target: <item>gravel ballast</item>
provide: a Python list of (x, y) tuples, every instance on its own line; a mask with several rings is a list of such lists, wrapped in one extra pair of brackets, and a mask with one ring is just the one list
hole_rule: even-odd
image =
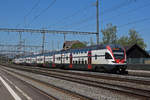
[[(113, 92), (105, 89), (93, 87), (85, 85), (72, 82), (68, 81), (55, 78), (51, 77), (49, 77), (45, 76), (32, 73), (16, 70), (11, 68), (10, 68), (6, 68), (8, 69), (21, 74), (32, 77), (32, 78), (37, 79), (41, 81), (43, 81), (54, 85), (68, 90), (73, 91), (82, 95), (83, 95), (87, 96), (96, 100), (139, 100), (141, 99), (137, 98), (125, 95), (118, 93)], [(50, 93), (53, 92), (48, 89), (43, 89), (45, 88), (41, 87), (37, 84), (34, 84), (29, 82), (27, 82), (41, 89), (47, 93)], [(57, 93), (54, 94), (54, 95), (59, 97), (60, 95)], [(69, 97), (63, 97), (66, 99), (63, 100), (67, 100), (66, 98), (67, 98)], [(73, 98), (69, 98), (71, 100), (73, 100)], [(28, 81), (24, 79), (23, 79), (21, 80)]]

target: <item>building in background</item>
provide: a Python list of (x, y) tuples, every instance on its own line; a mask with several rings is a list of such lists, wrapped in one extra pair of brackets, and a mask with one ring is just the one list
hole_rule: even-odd
[(141, 48), (141, 47), (136, 44), (133, 45), (129, 46), (127, 46), (125, 47), (127, 55), (127, 59), (129, 64), (150, 64), (150, 57), (149, 53), (145, 50)]
[(63, 45), (63, 50), (71, 49), (74, 44), (83, 43), (77, 40), (75, 41), (65, 41)]

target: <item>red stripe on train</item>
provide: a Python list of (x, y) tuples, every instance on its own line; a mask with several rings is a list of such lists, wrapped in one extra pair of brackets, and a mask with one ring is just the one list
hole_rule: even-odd
[(70, 63), (69, 68), (70, 68), (74, 67), (72, 65), (72, 54), (70, 54)]
[(91, 66), (92, 62), (92, 57), (91, 59), (92, 54), (91, 51), (88, 51), (88, 69), (92, 69), (92, 64)]
[(53, 60), (52, 67), (53, 67), (57, 66), (55, 64), (55, 55), (53, 55)]

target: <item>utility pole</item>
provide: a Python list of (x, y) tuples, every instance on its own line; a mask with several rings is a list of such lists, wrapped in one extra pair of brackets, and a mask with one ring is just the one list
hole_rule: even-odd
[(45, 48), (45, 32), (42, 32), (43, 36), (42, 47), (42, 54), (44, 58), (44, 65), (45, 63), (45, 58), (44, 54)]
[(64, 43), (66, 40), (66, 33), (64, 33)]
[(52, 39), (52, 51), (54, 51), (54, 41)]
[(96, 16), (97, 28), (97, 32), (96, 36), (97, 40), (97, 46), (99, 43), (99, 0), (96, 0)]
[(19, 32), (19, 44), (18, 51), (20, 51), (21, 53), (22, 49), (22, 34), (23, 33)]
[(19, 32), (19, 43), (21, 46), (22, 42), (22, 34), (23, 33)]
[(58, 41), (57, 40), (58, 49), (59, 51), (59, 46), (60, 42)]
[(45, 46), (45, 32), (42, 32), (43, 36), (42, 47), (42, 54), (44, 54)]
[(23, 51), (24, 49), (23, 53), (24, 51), (24, 55), (26, 55), (25, 49), (26, 51), (25, 47), (26, 49), (25, 44), (26, 46), (25, 42), (25, 38), (23, 41), (23, 46), (24, 44), (23, 49), (24, 47)]
[(90, 37), (90, 44), (91, 46), (94, 45), (92, 37)]

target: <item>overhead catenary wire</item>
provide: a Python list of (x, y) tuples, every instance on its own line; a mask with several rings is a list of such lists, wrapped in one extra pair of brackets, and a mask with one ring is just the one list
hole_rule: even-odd
[[(148, 25), (147, 27), (141, 28), (142, 27), (138, 28), (137, 27), (137, 31), (146, 31), (144, 30), (148, 31), (150, 27)], [(148, 24), (150, 21), (149, 19), (147, 22)], [(145, 24), (145, 23), (144, 22), (144, 24)]]
[(38, 0), (28, 13), (24, 16), (24, 18), (28, 17), (37, 6), (39, 5), (40, 1), (41, 0)]
[(89, 30), (96, 30), (96, 28), (95, 21), (94, 23), (88, 24), (75, 28), (77, 30), (81, 30), (85, 28), (87, 28)]
[(133, 24), (144, 22), (150, 20), (150, 17), (146, 18), (140, 19), (130, 22), (129, 22), (125, 24), (119, 25), (118, 28), (120, 28)]
[[(31, 14), (33, 10), (37, 7), (40, 2), (40, 0), (38, 0), (31, 9), (24, 17), (24, 23), (26, 27), (26, 25), (27, 17)], [(21, 24), (20, 23), (16, 25), (16, 28), (18, 28)]]
[(91, 4), (90, 4), (88, 5), (83, 8), (81, 8), (77, 10), (71, 14), (67, 16), (62, 17), (64, 18), (58, 19), (58, 21), (57, 21), (52, 25), (50, 25), (46, 28), (50, 28), (57, 25), (58, 24), (62, 24), (66, 23), (66, 19), (68, 23), (68, 19), (69, 20), (74, 17), (81, 13), (82, 11), (82, 14), (85, 10), (86, 11), (92, 7), (94, 6)]
[(142, 9), (150, 6), (150, 2), (149, 2), (145, 4), (137, 7), (133, 9), (127, 11), (123, 13), (120, 13), (114, 16), (112, 16), (109, 18), (108, 18), (104, 20), (109, 20), (111, 18), (115, 18), (125, 15), (127, 15), (134, 12), (139, 11), (139, 9)]
[(25, 28), (27, 23), (26, 20), (27, 22), (27, 17), (32, 13), (35, 8), (39, 5), (40, 1), (41, 0), (38, 0), (33, 6), (29, 12), (24, 16), (24, 20)]
[(48, 6), (48, 7), (44, 9), (37, 15), (33, 18), (32, 22), (33, 22), (44, 13), (51, 7), (55, 4), (56, 0), (53, 0)]
[[(105, 10), (102, 12), (101, 12), (100, 16), (101, 14), (101, 18), (103, 14), (104, 16), (104, 14), (112, 12), (126, 6), (130, 4), (131, 2), (132, 1), (136, 2), (134, 1), (136, 0), (130, 0), (126, 1), (126, 0), (125, 1), (115, 6)], [(90, 21), (94, 20), (94, 16), (92, 20), (92, 17), (90, 20), (84, 20), (85, 23), (87, 21), (87, 22)], [(89, 24), (85, 26), (82, 27), (92, 26), (94, 25), (89, 25)], [(77, 28), (80, 29), (81, 29), (81, 27)], [(81, 22), (80, 26), (82, 24)]]
[(110, 8), (103, 11), (102, 12), (101, 14), (103, 15), (117, 10), (124, 7), (129, 5), (130, 3), (134, 1), (135, 3), (135, 0), (125, 0), (125, 1), (115, 6)]
[(95, 16), (91, 15), (93, 16), (90, 16), (81, 20), (78, 21), (74, 23), (69, 24), (64, 26), (57, 26), (57, 27), (65, 29), (66, 28), (71, 28), (78, 27), (90, 21), (92, 21)]
[[(83, 24), (87, 23), (87, 22), (94, 20), (95, 16), (90, 16), (90, 17), (84, 19), (77, 22), (66, 25), (65, 26), (61, 26), (59, 28), (71, 28), (71, 27), (75, 27), (79, 25), (81, 26)], [(118, 9), (128, 5), (131, 2), (131, 0), (130, 1), (129, 0), (128, 1), (124, 1), (124, 2), (117, 5), (118, 6), (112, 7), (112, 8), (106, 10), (105, 13), (103, 11), (102, 14), (104, 14)], [(75, 15), (77, 15), (76, 13), (72, 14), (71, 17)], [(67, 18), (69, 18), (71, 16), (63, 18), (69, 20)], [(59, 21), (59, 25), (61, 21)], [(78, 10), (77, 12), (79, 12)], [(51, 25), (50, 27), (52, 27)], [(87, 8), (85, 7), (85, 8)], [(132, 0), (133, 1), (133, 0)]]

